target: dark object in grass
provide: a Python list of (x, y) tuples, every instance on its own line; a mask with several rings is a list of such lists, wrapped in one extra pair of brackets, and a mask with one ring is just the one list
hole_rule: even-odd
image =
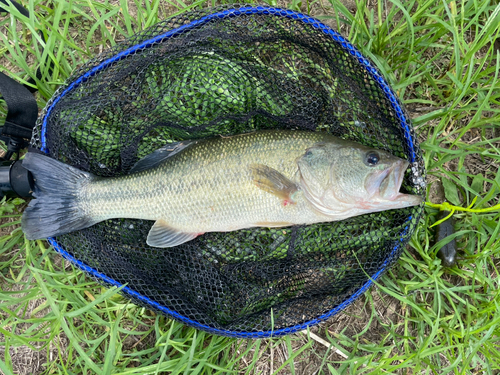
[(4, 195), (11, 197), (19, 196), (24, 198), (31, 197), (31, 193), (33, 185), (33, 181), (31, 176), (27, 170), (22, 165), (22, 161), (18, 160), (16, 161), (4, 160), (0, 162), (0, 200)]
[[(457, 247), (456, 242), (454, 237), (452, 240), (445, 245), (438, 251), (437, 255), (439, 259), (441, 259), (443, 266), (448, 267), (453, 267), (456, 263)], [(435, 244), (447, 237), (451, 235), (455, 232), (454, 227), (454, 220), (452, 216), (440, 224), (436, 227), (435, 238)], [(437, 220), (441, 220), (450, 214), (448, 211), (440, 211), (437, 216)]]

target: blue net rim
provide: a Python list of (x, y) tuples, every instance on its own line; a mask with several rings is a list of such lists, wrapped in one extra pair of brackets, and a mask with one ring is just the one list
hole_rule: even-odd
[[(402, 127), (409, 152), (409, 162), (413, 164), (416, 160), (415, 144), (411, 131), (411, 126), (396, 95), (374, 65), (359, 52), (357, 48), (337, 32), (313, 17), (291, 10), (265, 6), (243, 6), (239, 8), (229, 9), (213, 13), (169, 31), (129, 48), (102, 62), (69, 84), (67, 88), (56, 97), (46, 111), (41, 130), (41, 151), (49, 154), (46, 141), (47, 122), (54, 107), (64, 96), (100, 71), (140, 49), (148, 48), (155, 44), (189, 30), (215, 20), (252, 14), (267, 15), (292, 19), (309, 25), (328, 35), (361, 64), (378, 84), (391, 104)], [(379, 270), (364, 284), (346, 300), (328, 312), (316, 318), (297, 325), (276, 330), (253, 332), (223, 330), (199, 323), (170, 309), (139, 293), (80, 261), (67, 252), (54, 238), (47, 238), (49, 242), (59, 254), (82, 270), (107, 284), (121, 288), (123, 293), (186, 324), (210, 333), (237, 338), (254, 338), (254, 339), (283, 336), (306, 329), (328, 319), (347, 307), (365, 292), (384, 272), (399, 250), (410, 224), (408, 224), (401, 233), (400, 242), (396, 245)], [(412, 219), (410, 215), (405, 222), (409, 223)]]

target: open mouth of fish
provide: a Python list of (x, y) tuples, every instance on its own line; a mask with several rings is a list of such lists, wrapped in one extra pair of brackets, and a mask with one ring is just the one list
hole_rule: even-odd
[(399, 191), (403, 182), (404, 174), (409, 164), (407, 161), (401, 160), (396, 163), (392, 166), (383, 172), (382, 176), (382, 180), (380, 184), (379, 191), (379, 195), (383, 198), (389, 200), (395, 200), (404, 194)]

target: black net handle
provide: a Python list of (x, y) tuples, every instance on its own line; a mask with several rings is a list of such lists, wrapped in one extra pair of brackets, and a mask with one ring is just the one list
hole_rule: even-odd
[[(25, 86), (17, 82), (0, 71), (0, 92), (7, 105), (7, 115), (5, 123), (1, 130), (0, 139), (4, 141), (8, 148), (7, 152), (2, 159), (9, 160), (15, 152), (18, 158), (20, 149), (27, 146), (26, 140), (31, 139), (33, 128), (36, 122), (38, 114), (38, 109), (36, 101), (32, 93), (38, 90), (28, 85)], [(29, 12), (17, 2), (10, 0), (10, 3), (24, 16), (29, 17)], [(0, 12), (9, 12), (9, 3), (5, 0), (0, 0)], [(42, 75), (39, 67), (36, 74), (38, 79)], [(28, 82), (36, 83), (31, 77)]]
[(30, 139), (32, 134), (32, 130), (35, 124), (38, 114), (38, 109), (36, 101), (32, 93), (25, 87), (3, 73), (0, 73), (0, 92), (7, 105), (8, 110), (6, 120), (2, 130), (2, 135), (12, 137)]
[[(14, 0), (10, 0), (10, 3), (22, 14), (27, 17), (29, 17), (29, 13), (25, 8), (15, 1)], [(7, 7), (9, 6), (9, 2), (8, 4), (7, 0), (0, 0), (0, 3), (5, 5)], [(1, 10), (1, 12), (9, 12), (8, 10), (4, 9)], [(3, 8), (5, 7), (0, 7)]]

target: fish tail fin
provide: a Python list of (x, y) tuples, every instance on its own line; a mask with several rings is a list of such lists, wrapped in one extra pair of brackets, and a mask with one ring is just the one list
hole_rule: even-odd
[(70, 166), (44, 155), (30, 152), (26, 156), (23, 161), (23, 167), (32, 173), (34, 183), (33, 196), (37, 199), (33, 199), (23, 213), (22, 222), (22, 229), (28, 239), (32, 240), (56, 236), (88, 227), (96, 223), (86, 212), (82, 206), (82, 202), (78, 197), (78, 192), (94, 179), (93, 175)]

